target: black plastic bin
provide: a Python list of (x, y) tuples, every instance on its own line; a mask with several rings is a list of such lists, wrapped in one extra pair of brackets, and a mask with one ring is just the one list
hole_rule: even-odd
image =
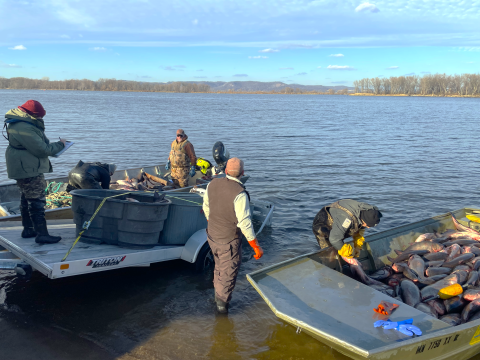
[[(166, 219), (171, 201), (167, 199), (155, 203), (153, 193), (147, 193), (138, 191), (131, 193), (119, 190), (88, 190), (72, 190), (72, 208), (77, 236), (82, 229), (84, 223), (90, 219), (104, 198), (120, 194), (125, 194), (111, 199), (107, 199), (102, 207), (80, 240), (82, 242), (99, 244), (103, 243), (134, 248), (151, 247), (157, 244)], [(130, 198), (140, 201), (135, 203), (125, 199)]]

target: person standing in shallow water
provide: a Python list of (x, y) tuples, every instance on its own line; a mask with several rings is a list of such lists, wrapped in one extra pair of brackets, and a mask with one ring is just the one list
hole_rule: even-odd
[(188, 186), (188, 176), (193, 177), (196, 172), (195, 166), (197, 161), (193, 145), (189, 142), (188, 137), (182, 129), (177, 129), (176, 138), (171, 145), (171, 151), (166, 166), (166, 170), (171, 170), (171, 177), (176, 187), (180, 187), (182, 188)]
[(251, 219), (249, 196), (240, 180), (244, 173), (244, 162), (236, 157), (228, 160), (225, 171), (226, 177), (213, 179), (207, 187), (203, 200), (203, 208), (208, 224), (207, 230), (208, 240), (215, 262), (214, 277), (215, 299), (218, 312), (224, 314), (228, 312), (228, 308), (236, 282), (242, 256), (241, 234), (243, 234), (255, 252), (254, 258), (258, 260), (262, 257), (263, 251), (256, 238)]
[[(312, 230), (316, 237), (319, 245), (322, 249), (327, 247), (332, 246), (337, 250), (339, 255), (350, 258), (359, 256), (362, 247), (365, 240), (363, 236), (366, 228), (374, 227), (379, 223), (382, 215), (378, 208), (369, 204), (350, 199), (343, 199), (323, 207), (317, 214), (314, 219), (312, 226)], [(349, 237), (353, 237), (354, 247), (349, 244), (344, 244), (343, 240)]]
[(49, 235), (45, 215), (46, 198), (45, 193), (46, 184), (44, 173), (51, 173), (53, 169), (48, 157), (56, 154), (64, 148), (66, 140), (61, 138), (60, 141), (51, 143), (45, 134), (45, 127), (43, 118), (46, 112), (40, 102), (33, 100), (28, 100), (25, 104), (7, 112), (5, 116), (5, 126), (7, 130), (7, 139), (9, 143), (5, 153), (7, 172), (8, 178), (16, 180), (21, 193), (20, 209), (23, 228), (21, 237), (26, 238), (36, 237), (35, 242), (40, 243), (57, 243), (62, 237)]

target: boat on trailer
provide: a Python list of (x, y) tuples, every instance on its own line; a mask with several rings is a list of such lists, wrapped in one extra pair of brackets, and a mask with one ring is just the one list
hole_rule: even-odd
[[(454, 327), (386, 295), (345, 275), (350, 270), (331, 247), (321, 251), (310, 253), (270, 266), (247, 275), (248, 280), (265, 301), (276, 316), (297, 328), (297, 333), (302, 331), (324, 343), (352, 359), (398, 360), (469, 359), (480, 352), (480, 320), (471, 321)], [(480, 210), (473, 208), (465, 208), (364, 237), (366, 242), (359, 259), (366, 273), (372, 273), (390, 263), (386, 256), (396, 257), (395, 250), (401, 250), (405, 248), (420, 235), (429, 232), (441, 232), (455, 228), (451, 217), (452, 213), (462, 225), (474, 227), (465, 216), (469, 214), (479, 214)], [(386, 319), (373, 311), (382, 300), (397, 303), (400, 307), (389, 317), (392, 322), (413, 318), (413, 324), (419, 327), (423, 332), (422, 336), (409, 337), (397, 331), (374, 327), (373, 323), (380, 319)]]

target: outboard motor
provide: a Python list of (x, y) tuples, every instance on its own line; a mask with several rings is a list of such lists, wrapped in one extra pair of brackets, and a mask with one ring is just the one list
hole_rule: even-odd
[(226, 148), (222, 142), (218, 141), (214, 144), (212, 151), (212, 154), (214, 159), (217, 164), (215, 168), (215, 173), (217, 174), (225, 171), (225, 169), (227, 162), (230, 158), (230, 156), (229, 152)]

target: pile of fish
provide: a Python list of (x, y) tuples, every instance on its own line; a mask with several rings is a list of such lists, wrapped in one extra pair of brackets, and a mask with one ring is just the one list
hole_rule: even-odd
[[(448, 230), (442, 233), (427, 233), (420, 236), (403, 251), (395, 251), (398, 255), (395, 259), (387, 258), (392, 264), (381, 269), (369, 275), (365, 273), (360, 262), (354, 258), (343, 258), (350, 266), (351, 271), (365, 284), (393, 298), (454, 326), (470, 321), (480, 319), (480, 233), (458, 223), (452, 215), (456, 230)], [(439, 299), (437, 295), (440, 290), (452, 284), (468, 285), (468, 289), (461, 294), (446, 300)]]
[(128, 178), (124, 180), (118, 180), (110, 184), (110, 189), (115, 190), (141, 191), (150, 190), (170, 190), (175, 188), (171, 180), (166, 180), (162, 178), (157, 177), (144, 172), (141, 172), (137, 178)]

